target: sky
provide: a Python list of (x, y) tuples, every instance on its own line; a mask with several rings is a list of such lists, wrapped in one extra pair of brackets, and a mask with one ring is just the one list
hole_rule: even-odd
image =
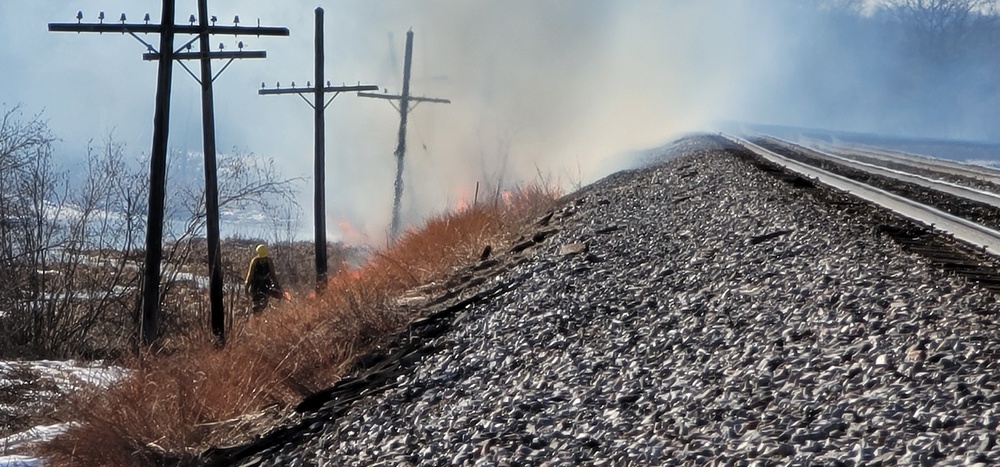
[[(374, 84), (392, 93), (400, 93), (405, 34), (415, 33), (411, 95), (451, 99), (451, 104), (420, 104), (410, 112), (402, 215), (406, 225), (471, 201), (477, 183), (486, 186), (546, 183), (567, 191), (629, 166), (627, 152), (660, 146), (687, 132), (715, 130), (719, 121), (814, 124), (855, 129), (879, 126), (853, 111), (818, 111), (819, 106), (854, 97), (856, 86), (835, 77), (820, 84), (801, 73), (801, 60), (827, 53), (829, 44), (810, 38), (815, 26), (800, 2), (784, 0), (615, 0), (459, 0), (313, 1), (212, 0), (208, 9), (226, 25), (238, 14), (244, 24), (289, 27), (290, 37), (214, 37), (231, 51), (241, 39), (248, 50), (266, 50), (267, 59), (234, 61), (214, 82), (217, 140), (220, 151), (244, 151), (275, 160), (285, 176), (311, 178), (301, 188), (302, 232), (312, 229), (313, 113), (297, 95), (257, 96), (261, 84), (303, 85), (313, 79), (314, 9), (325, 8), (325, 76), (334, 84)], [(112, 137), (145, 161), (150, 151), (157, 64), (140, 60), (145, 47), (129, 36), (47, 32), (49, 22), (74, 22), (77, 11), (83, 11), (85, 22), (95, 21), (101, 9), (112, 22), (124, 12), (131, 22), (149, 12), (154, 22), (160, 18), (159, 3), (116, 0), (5, 0), (0, 3), (0, 101), (4, 106), (21, 105), (26, 114), (41, 114), (57, 137), (56, 158), (69, 162), (81, 159), (89, 142)], [(398, 113), (387, 101), (340, 94), (326, 111), (328, 239), (378, 244), (385, 241), (391, 213)], [(201, 152), (201, 115), (198, 83), (175, 64), (169, 139), (172, 152)], [(198, 8), (195, 0), (177, 0), (177, 22), (182, 22)], [(799, 99), (807, 93), (818, 94), (817, 100)], [(144, 39), (158, 46), (155, 35)]]

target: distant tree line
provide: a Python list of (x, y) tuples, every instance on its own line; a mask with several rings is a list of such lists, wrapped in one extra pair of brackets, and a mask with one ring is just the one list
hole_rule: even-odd
[(776, 101), (798, 104), (789, 124), (801, 120), (808, 124), (919, 136), (950, 137), (969, 139), (1000, 139), (1000, 97), (1000, 9), (994, 0), (817, 0), (806, 2), (776, 0), (762, 5), (779, 5), (768, 11), (788, 14), (788, 28), (800, 28), (784, 39), (799, 42), (788, 62), (793, 71), (774, 80), (770, 92), (784, 94)]

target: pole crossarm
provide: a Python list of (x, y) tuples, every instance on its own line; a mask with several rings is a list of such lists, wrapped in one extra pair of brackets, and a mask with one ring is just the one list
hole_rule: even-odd
[[(262, 95), (289, 94), (297, 94), (311, 107), (315, 109), (316, 105), (305, 97), (306, 93), (316, 94), (316, 87), (293, 87), (282, 89), (260, 89), (257, 94)], [(359, 85), (349, 86), (327, 86), (320, 88), (323, 93), (332, 93), (332, 96), (324, 103), (322, 108), (325, 109), (342, 92), (348, 92), (379, 89), (378, 85)]]
[[(400, 95), (384, 94), (379, 94), (359, 92), (358, 96), (362, 97), (386, 99), (389, 100), (400, 100), (404, 97)], [(426, 102), (451, 104), (451, 101), (447, 99), (423, 97), (417, 97), (409, 96), (408, 100), (412, 102)]]
[[(292, 94), (313, 93), (317, 90), (315, 87), (290, 87), (292, 88), (272, 89), (262, 89), (258, 90), (258, 95)], [(322, 88), (323, 92), (336, 92), (334, 93), (345, 92), (378, 90), (380, 86), (374, 85), (353, 85), (349, 86), (326, 86)]]
[[(206, 55), (208, 59), (228, 59), (228, 61), (212, 78), (213, 82), (223, 73), (234, 60), (239, 59), (266, 58), (266, 51), (238, 51), (236, 52), (210, 52)], [(201, 52), (175, 52), (172, 55), (188, 73), (200, 84), (202, 83), (201, 79), (190, 70), (181, 60), (199, 60), (203, 58)], [(142, 60), (151, 61), (155, 61), (160, 59), (160, 53), (145, 53)]]
[[(157, 24), (135, 23), (106, 24), (102, 23), (48, 23), (49, 32), (71, 32), (122, 33), (162, 33), (162, 25)], [(289, 36), (289, 29), (282, 27), (263, 27), (257, 26), (253, 27), (231, 26), (209, 26), (204, 30), (209, 34), (215, 34), (255, 36)], [(203, 30), (199, 25), (173, 25), (174, 34), (200, 34)]]
[[(234, 52), (208, 52), (208, 58), (213, 59), (246, 59), (267, 58), (266, 51), (236, 51)], [(173, 54), (173, 58), (177, 60), (198, 60), (202, 58), (202, 52), (184, 52)], [(161, 54), (157, 53), (143, 53), (142, 60), (151, 61), (159, 60)]]

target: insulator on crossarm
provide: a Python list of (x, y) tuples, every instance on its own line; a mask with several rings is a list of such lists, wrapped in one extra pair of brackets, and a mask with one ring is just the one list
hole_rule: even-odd
[(239, 41), (238, 43), (238, 47), (241, 51), (244, 47), (244, 43), (241, 41)]
[(144, 21), (147, 26), (150, 20), (150, 14), (148, 13), (146, 13), (144, 17)]
[(220, 42), (219, 46), (219, 50), (224, 50), (224, 43), (222, 43)]
[(291, 87), (293, 88), (295, 87), (295, 83), (293, 80), (291, 83)]
[(81, 22), (83, 18), (83, 14), (82, 11), (78, 11), (78, 12), (76, 16), (79, 24)]
[(216, 20), (217, 22), (217, 17), (214, 15), (212, 15), (210, 19), (211, 22), (214, 27)]
[(197, 20), (194, 14), (191, 14), (189, 17), (189, 22), (192, 26)]
[(266, 87), (264, 82), (261, 83), (261, 88), (264, 89)]
[(276, 82), (276, 88), (280, 88), (280, 82)]
[(310, 82), (308, 80), (306, 86), (308, 88), (312, 87)]
[(233, 22), (235, 23), (233, 24), (238, 26), (239, 22), (239, 17), (237, 14), (234, 18)]
[(120, 17), (120, 22), (124, 24), (126, 21), (126, 14), (124, 13), (122, 13)]
[(102, 10), (99, 14), (98, 18), (101, 24), (103, 24), (103, 21), (105, 17), (105, 14)]

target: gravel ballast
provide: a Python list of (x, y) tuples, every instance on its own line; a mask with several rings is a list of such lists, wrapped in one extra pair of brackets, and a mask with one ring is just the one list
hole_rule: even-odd
[(764, 171), (710, 136), (685, 138), (664, 149), (661, 160), (645, 169), (615, 174), (576, 193), (537, 231), (545, 233), (532, 246), (498, 257), (508, 265), (477, 287), (501, 290), (462, 308), (443, 333), (425, 342), (432, 350), (378, 390), (335, 412), (317, 407), (297, 435), (241, 459), (243, 465), (663, 465), (717, 462), (747, 465), (762, 461), (784, 464), (993, 463), (1000, 459), (995, 431), (1000, 420), (997, 361), (1000, 351), (994, 295), (964, 278), (941, 271), (879, 233), (879, 226), (902, 222), (845, 196)]

